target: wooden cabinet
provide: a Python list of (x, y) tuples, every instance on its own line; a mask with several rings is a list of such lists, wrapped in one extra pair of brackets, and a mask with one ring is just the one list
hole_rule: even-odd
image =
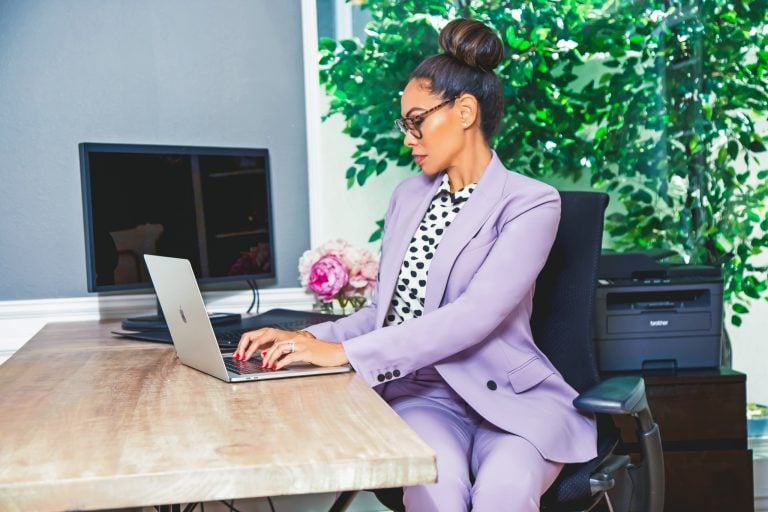
[[(655, 421), (659, 424), (664, 449), (666, 488), (665, 511), (728, 512), (752, 511), (754, 507), (752, 452), (747, 448), (745, 375), (730, 369), (723, 368), (707, 370), (681, 370), (674, 373), (656, 373), (644, 374), (648, 399)], [(635, 455), (639, 452), (633, 419), (622, 418), (617, 422), (630, 455)]]

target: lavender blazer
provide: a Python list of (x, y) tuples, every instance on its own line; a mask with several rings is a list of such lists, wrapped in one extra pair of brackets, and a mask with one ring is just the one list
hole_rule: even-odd
[(342, 342), (349, 360), (359, 376), (380, 392), (386, 383), (432, 364), (447, 383), (486, 420), (531, 442), (546, 459), (564, 463), (586, 461), (596, 456), (596, 430), (593, 417), (578, 412), (571, 403), (576, 394), (533, 341), (530, 326), (534, 283), (547, 258), (556, 234), (560, 212), (559, 194), (551, 186), (506, 170), (495, 153), (475, 190), (440, 241), (429, 270), (423, 316), (395, 326), (383, 327), (406, 249), (440, 183), (440, 178), (421, 175), (404, 180), (394, 191), (386, 217), (378, 285), (371, 303), (356, 313), (337, 321), (315, 325), (307, 329), (320, 339)]

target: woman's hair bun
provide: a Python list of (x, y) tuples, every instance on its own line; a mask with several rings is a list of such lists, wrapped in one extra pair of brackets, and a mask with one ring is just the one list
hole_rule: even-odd
[(477, 68), (486, 72), (490, 72), (498, 66), (504, 55), (503, 45), (498, 36), (488, 27), (479, 21), (468, 19), (455, 19), (448, 23), (441, 31), (439, 35), (439, 44), (443, 51), (473, 68)]

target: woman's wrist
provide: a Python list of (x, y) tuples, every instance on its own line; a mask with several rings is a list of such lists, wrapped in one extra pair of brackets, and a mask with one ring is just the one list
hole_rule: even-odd
[(300, 335), (303, 335), (316, 339), (316, 338), (311, 332), (301, 329), (300, 330), (296, 330), (295, 332)]

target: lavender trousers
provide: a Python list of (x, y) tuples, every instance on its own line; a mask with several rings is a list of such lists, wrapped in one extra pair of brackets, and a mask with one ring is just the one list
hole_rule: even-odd
[(405, 511), (426, 512), (430, 511), (449, 512), (491, 512), (510, 511), (519, 512), (538, 511), (540, 498), (562, 470), (563, 464), (545, 460), (533, 445), (523, 438), (499, 429), (479, 416), (442, 378), (433, 367), (429, 367), (387, 384), (382, 395), (392, 407), (430, 446), (437, 454), (438, 483), (404, 488)]

